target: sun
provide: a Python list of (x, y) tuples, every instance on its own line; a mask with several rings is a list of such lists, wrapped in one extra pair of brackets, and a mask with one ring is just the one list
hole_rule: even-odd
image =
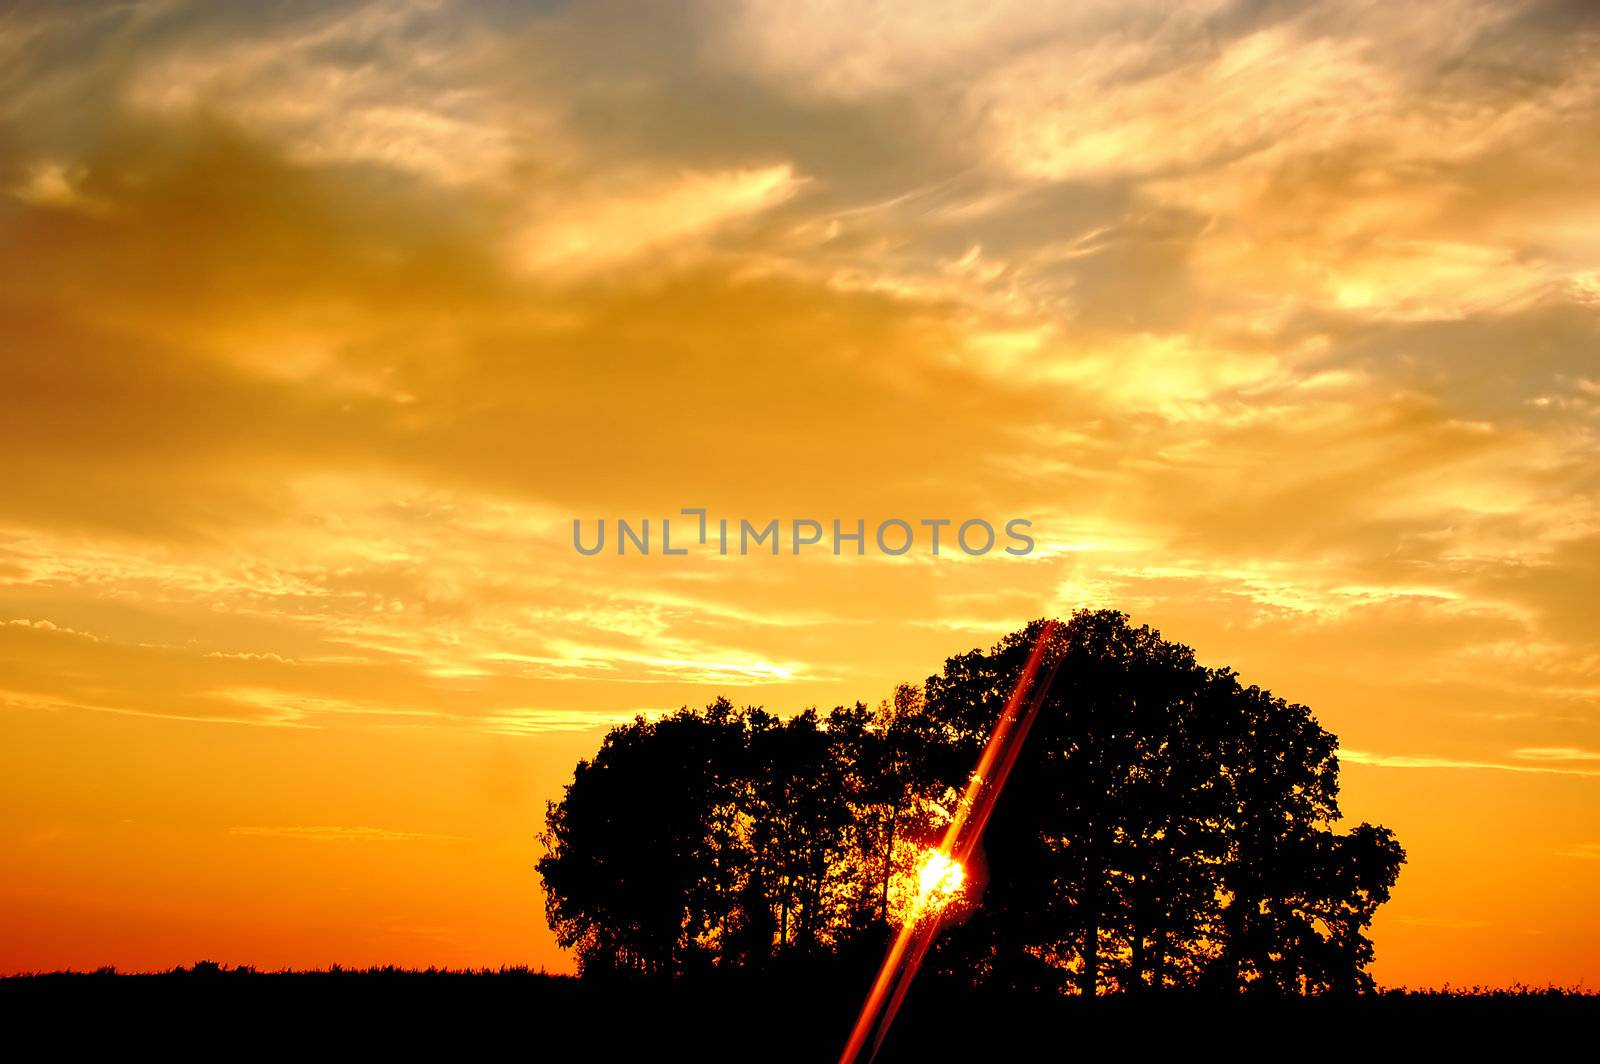
[(964, 896), (966, 881), (966, 871), (962, 864), (939, 848), (929, 846), (919, 861), (914, 876), (915, 892), (902, 913), (902, 924), (910, 924), (940, 914)]

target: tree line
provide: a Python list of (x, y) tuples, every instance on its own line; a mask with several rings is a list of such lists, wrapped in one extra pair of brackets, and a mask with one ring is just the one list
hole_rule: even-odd
[[(1303, 707), (1241, 682), (1233, 670), (1198, 665), (1192, 650), (1114, 611), (1081, 611), (1058, 627), (1048, 649), (1056, 675), (989, 823), (962, 900), (938, 917), (950, 921), (927, 964), (954, 978), (989, 987), (1088, 994), (1183, 989), (1309, 994), (1370, 989), (1370, 922), (1396, 881), (1405, 854), (1390, 830), (1365, 823), (1339, 830), (1337, 740)], [(547, 811), (539, 867), (550, 925), (586, 975), (618, 971), (666, 977), (850, 957), (881, 948), (890, 926), (916, 917), (917, 866), (946, 823), (1044, 622), (1038, 621), (985, 650), (953, 657), (921, 687), (902, 685), (887, 701), (784, 716), (726, 701), (612, 729)]]

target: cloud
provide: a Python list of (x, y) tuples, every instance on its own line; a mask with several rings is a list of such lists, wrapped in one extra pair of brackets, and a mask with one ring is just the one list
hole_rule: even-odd
[(1573, 762), (1600, 761), (1600, 752), (1571, 747), (1540, 747), (1515, 750), (1513, 755), (1519, 759), (1540, 762)]
[(1389, 755), (1342, 748), (1339, 757), (1348, 763), (1387, 768), (1418, 769), (1485, 770), (1521, 773), (1542, 773), (1588, 777), (1600, 777), (1600, 771), (1539, 765), (1525, 765), (1457, 759), (1424, 755)]
[(973, 90), (973, 109), (981, 111), (995, 143), (995, 157), (1025, 176), (1049, 180), (1098, 179), (1120, 175), (1150, 176), (1206, 168), (1266, 149), (1315, 150), (1336, 139), (1342, 126), (1360, 121), (1376, 97), (1395, 94), (1384, 73), (1367, 63), (1360, 40), (1305, 39), (1286, 26), (1259, 30), (1222, 45), (1215, 55), (1165, 57), (1160, 39), (1110, 38), (1091, 43), (1075, 40), (1032, 50), (979, 81)]
[[(1059, 36), (1087, 37), (1115, 25), (1119, 17), (1147, 21), (1164, 19), (1168, 5), (1148, 3), (1064, 2), (1033, 3), (1010, 0), (978, 6), (951, 2), (934, 3), (912, 10), (891, 2), (850, 3), (828, 0), (800, 3), (755, 0), (742, 4), (713, 32), (728, 44), (716, 49), (710, 60), (734, 65), (757, 77), (769, 79), (794, 93), (855, 102), (881, 95), (962, 84), (1000, 58)], [(1223, 3), (1196, 3), (1170, 17), (1172, 23), (1192, 28)]]
[(552, 732), (591, 732), (629, 723), (638, 717), (653, 718), (671, 714), (671, 710), (653, 709), (641, 709), (633, 711), (603, 711), (524, 709), (488, 714), (483, 719), (483, 727), (492, 732), (516, 736), (537, 735)]
[(535, 214), (515, 239), (511, 254), (517, 268), (569, 281), (616, 263), (700, 241), (732, 222), (764, 212), (792, 197), (803, 182), (786, 163), (755, 169), (685, 173), (633, 183), (632, 189), (569, 192)]
[(85, 196), (78, 186), (86, 173), (80, 168), (70, 171), (62, 164), (46, 160), (41, 160), (34, 163), (23, 180), (11, 190), (16, 199), (33, 206), (91, 213), (102, 213), (106, 208), (104, 203), (92, 197)]

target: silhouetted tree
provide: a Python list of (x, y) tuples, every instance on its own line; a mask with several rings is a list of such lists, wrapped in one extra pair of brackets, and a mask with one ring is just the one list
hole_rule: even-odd
[[(1336, 742), (1305, 709), (1197, 663), (1191, 650), (1113, 611), (1081, 612), (1058, 629), (1049, 650), (1056, 676), (970, 870), (983, 897), (964, 924), (943, 936), (933, 963), (965, 979), (1011, 989), (1138, 992), (1207, 987), (1224, 992), (1325, 993), (1369, 989), (1370, 923), (1405, 857), (1390, 831), (1364, 824), (1338, 833)], [(671, 974), (705, 965), (757, 968), (779, 958), (828, 956), (895, 918), (895, 889), (907, 890), (916, 859), (947, 819), (1042, 628), (1037, 621), (991, 649), (955, 656), (921, 689), (903, 685), (876, 711), (861, 705), (781, 719), (760, 709), (735, 710), (726, 702), (612, 730), (594, 760), (581, 762), (561, 802), (549, 805), (540, 870), (557, 940), (576, 949), (584, 969)]]
[(594, 759), (580, 762), (561, 802), (549, 804), (543, 840), (547, 853), (537, 866), (545, 885), (547, 917), (560, 945), (575, 949), (584, 972), (617, 970), (659, 975), (685, 970), (700, 962), (707, 932), (724, 927), (738, 907), (735, 876), (741, 855), (735, 843), (736, 794), (744, 782), (743, 722), (726, 700), (718, 700), (701, 713), (682, 712), (654, 723), (641, 719), (609, 732)]

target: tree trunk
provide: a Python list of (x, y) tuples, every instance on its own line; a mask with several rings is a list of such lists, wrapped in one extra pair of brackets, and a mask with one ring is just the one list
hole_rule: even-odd
[(1099, 924), (1097, 915), (1092, 917), (1084, 928), (1083, 967), (1080, 973), (1080, 993), (1086, 996), (1094, 996), (1097, 992), (1099, 968)]
[(780, 915), (778, 944), (780, 952), (787, 948), (788, 941), (788, 931), (790, 900), (790, 876), (786, 874), (780, 877)]
[(1245, 903), (1242, 897), (1235, 894), (1223, 914), (1223, 922), (1226, 933), (1223, 953), (1220, 959), (1218, 985), (1224, 990), (1230, 993), (1237, 991), (1239, 985), (1242, 955), (1246, 930)]
[(1131, 954), (1129, 991), (1137, 992), (1146, 988), (1148, 957), (1146, 943), (1149, 907), (1146, 897), (1146, 881), (1142, 871), (1135, 879), (1130, 941)]
[(881, 896), (881, 917), (886, 923), (889, 919), (890, 886), (893, 870), (893, 853), (899, 807), (897, 801), (891, 808), (884, 854)]
[(1104, 869), (1097, 850), (1091, 850), (1088, 858), (1084, 883), (1085, 892), (1083, 904), (1083, 967), (1079, 975), (1080, 991), (1085, 997), (1097, 995), (1100, 963), (1099, 935), (1101, 924), (1101, 900)]

